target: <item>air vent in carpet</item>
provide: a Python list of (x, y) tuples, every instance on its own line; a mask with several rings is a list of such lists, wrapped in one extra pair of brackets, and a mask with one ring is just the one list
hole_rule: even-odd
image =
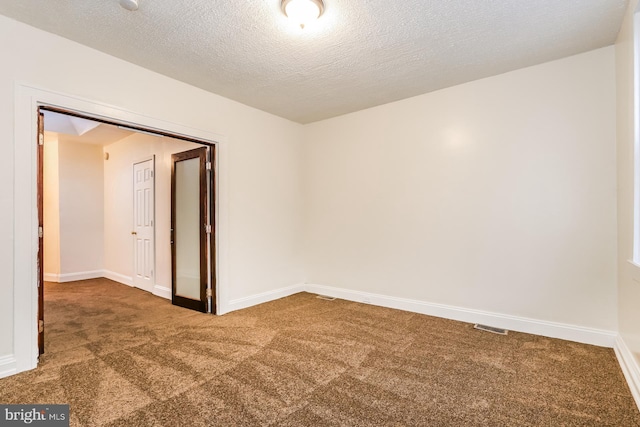
[(335, 297), (332, 297), (318, 294), (316, 297), (316, 298), (329, 301), (332, 301), (336, 299)]
[(479, 324), (475, 324), (473, 328), (484, 331), (502, 335), (507, 335), (508, 331), (505, 329), (498, 328)]

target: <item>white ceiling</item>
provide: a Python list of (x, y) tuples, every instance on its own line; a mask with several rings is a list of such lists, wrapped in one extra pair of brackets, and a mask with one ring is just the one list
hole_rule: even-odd
[(49, 111), (43, 111), (44, 119), (44, 130), (68, 135), (81, 136), (99, 126), (99, 122), (94, 121), (72, 116)]
[(214, 93), (301, 123), (308, 123), (524, 67), (614, 44), (628, 0), (325, 0), (325, 13), (316, 23), (301, 30), (290, 25), (280, 9), (280, 0), (140, 0), (139, 11), (130, 12), (120, 7), (117, 0), (21, 0), (0, 2), (0, 13)]
[(49, 111), (44, 111), (44, 127), (45, 131), (58, 134), (60, 141), (73, 142), (98, 145), (102, 146), (109, 145), (133, 134), (133, 132), (121, 129), (114, 125), (106, 124), (85, 119)]

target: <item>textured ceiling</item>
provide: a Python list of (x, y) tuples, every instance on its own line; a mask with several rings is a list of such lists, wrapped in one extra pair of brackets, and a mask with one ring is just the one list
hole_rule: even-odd
[(0, 0), (0, 13), (214, 93), (301, 123), (306, 123), (327, 118), (609, 45), (615, 41), (628, 0), (325, 0), (325, 14), (312, 25), (301, 30), (290, 25), (280, 9), (280, 0), (140, 0), (139, 11), (130, 12), (120, 7), (117, 0)]

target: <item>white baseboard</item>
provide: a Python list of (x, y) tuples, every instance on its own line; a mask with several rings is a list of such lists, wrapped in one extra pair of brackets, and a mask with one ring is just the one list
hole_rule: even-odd
[(60, 280), (60, 274), (48, 273), (44, 272), (43, 277), (44, 281), (50, 282), (54, 282), (58, 283)]
[(74, 281), (85, 280), (99, 278), (103, 277), (103, 270), (94, 270), (96, 271), (91, 271), (71, 273), (58, 274), (58, 282), (62, 283)]
[(8, 355), (0, 357), (0, 378), (8, 377), (17, 373), (16, 359), (15, 359), (14, 355)]
[(218, 313), (223, 314), (271, 301), (275, 300), (301, 292), (305, 291), (305, 285), (299, 284), (281, 288), (274, 290), (229, 301), (226, 305), (222, 305), (222, 307), (218, 307)]
[[(104, 277), (128, 286), (133, 286), (133, 281), (132, 277), (127, 276), (108, 270), (97, 270), (93, 271), (61, 274), (44, 273), (44, 279), (45, 281), (61, 283), (74, 281), (91, 279)], [(166, 288), (160, 287), (158, 295), (163, 296), (162, 292), (164, 292)], [(169, 299), (170, 297), (170, 289), (169, 291)]]
[[(97, 271), (77, 273), (54, 275), (53, 274), (45, 275), (45, 280), (57, 282), (68, 282), (78, 280), (82, 280), (103, 277), (128, 286), (133, 287), (133, 278), (122, 274), (107, 270), (97, 270)], [(152, 293), (157, 296), (167, 299), (171, 299), (171, 289), (160, 285), (155, 285), (153, 288)]]
[(129, 276), (127, 276), (111, 271), (107, 270), (103, 270), (101, 276), (128, 286), (133, 287), (133, 278)]
[(172, 299), (172, 292), (171, 288), (169, 288), (162, 286), (158, 285), (154, 285), (152, 294), (170, 300)]
[(97, 270), (93, 271), (70, 273), (59, 274), (51, 273), (44, 273), (43, 275), (44, 281), (50, 282), (61, 283), (83, 280), (98, 278), (103, 277), (103, 270)]
[(583, 343), (610, 348), (614, 347), (617, 332), (539, 320), (478, 310), (402, 298), (313, 284), (306, 284), (305, 288), (307, 292), (316, 293), (356, 302), (367, 303), (375, 305), (471, 323), (478, 323), (510, 330)]
[(622, 338), (619, 334), (615, 343), (614, 350), (624, 375), (638, 408), (640, 409), (640, 367), (635, 357)]

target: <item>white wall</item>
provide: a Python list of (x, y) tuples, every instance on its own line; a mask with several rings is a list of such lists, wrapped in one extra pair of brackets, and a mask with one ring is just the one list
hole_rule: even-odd
[[(0, 144), (6, 155), (0, 158), (0, 182), (12, 182), (18, 170), (27, 170), (33, 165), (21, 157), (14, 166), (14, 89), (17, 81), (224, 136), (228, 148), (227, 173), (227, 276), (223, 303), (232, 308), (234, 302), (303, 281), (303, 250), (306, 255), (307, 282), (548, 321), (616, 331), (615, 82), (614, 48), (607, 48), (359, 112), (304, 127), (176, 81), (80, 45), (0, 16)], [(13, 322), (22, 307), (13, 308), (14, 287), (33, 286), (27, 282), (14, 283), (13, 274), (23, 260), (14, 258), (14, 200), (18, 199), (11, 186), (0, 187), (0, 267), (6, 278), (0, 285), (0, 365), (14, 354)], [(28, 193), (35, 183), (23, 182), (16, 187)]]
[(55, 281), (59, 280), (60, 268), (60, 221), (59, 212), (60, 208), (59, 199), (59, 176), (58, 135), (55, 133), (45, 132), (45, 143), (43, 147), (43, 219), (44, 251), (43, 255), (44, 271), (44, 280), (51, 280)]
[(132, 281), (133, 271), (133, 243), (131, 234), (133, 219), (133, 164), (155, 154), (155, 198), (156, 214), (155, 218), (156, 240), (156, 268), (155, 285), (171, 290), (171, 257), (170, 234), (171, 210), (171, 154), (200, 147), (201, 145), (186, 141), (169, 138), (156, 137), (142, 134), (136, 134), (104, 147), (104, 151), (109, 153), (109, 160), (104, 162), (105, 182), (104, 200), (105, 236), (105, 270)]
[(622, 355), (627, 354), (626, 362), (635, 379), (636, 400), (640, 406), (640, 332), (640, 267), (629, 262), (633, 257), (634, 213), (634, 117), (638, 117), (638, 112), (634, 113), (634, 78), (634, 74), (640, 75), (640, 70), (634, 68), (634, 49), (638, 48), (635, 44), (633, 34), (634, 30), (633, 11), (637, 9), (638, 1), (634, 0), (630, 2), (616, 45), (617, 119), (617, 157), (618, 201), (617, 205), (618, 225), (618, 305), (619, 331), (621, 339)]
[[(12, 183), (18, 170), (30, 170), (30, 159), (20, 158), (14, 166), (15, 83), (20, 82), (52, 91), (98, 102), (159, 120), (224, 136), (227, 149), (225, 171), (228, 199), (223, 201), (228, 217), (225, 233), (228, 244), (224, 254), (226, 277), (223, 303), (299, 283), (303, 280), (301, 257), (301, 196), (300, 141), (302, 137), (302, 126), (160, 75), (62, 38), (0, 16), (0, 55), (3, 64), (0, 68), (0, 145), (4, 154), (0, 159), (0, 182)], [(18, 197), (9, 184), (0, 188), (0, 267), (5, 276), (0, 285), (0, 365), (4, 359), (9, 367), (14, 349), (14, 321), (20, 313), (14, 310), (14, 287), (34, 286), (27, 281), (14, 283), (14, 269), (25, 261), (14, 258), (14, 202)], [(21, 192), (29, 193), (35, 184), (28, 182), (18, 182)], [(54, 63), (55, 67), (45, 66)]]
[(616, 331), (616, 250), (615, 79), (613, 46), (308, 125), (305, 148), (306, 282), (353, 290), (609, 331)]
[(103, 177), (103, 158), (102, 147), (98, 145), (66, 141), (62, 135), (58, 142), (59, 158), (59, 209), (60, 231), (60, 272), (61, 276), (72, 274), (95, 272), (103, 269), (104, 248), (103, 193), (104, 186)]

